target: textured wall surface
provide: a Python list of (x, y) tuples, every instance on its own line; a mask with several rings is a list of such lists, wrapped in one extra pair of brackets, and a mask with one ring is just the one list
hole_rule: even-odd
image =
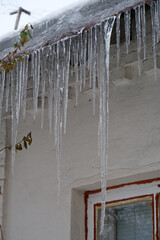
[[(17, 153), (14, 168), (14, 176), (9, 175), (8, 201), (8, 205), (5, 211), (5, 235), (7, 240), (13, 240), (44, 239), (48, 240), (53, 239), (59, 240), (64, 239), (75, 239), (79, 240), (84, 239), (82, 235), (83, 223), (82, 221), (82, 229), (74, 227), (76, 218), (83, 219), (84, 210), (83, 201), (74, 201), (80, 193), (82, 199), (84, 190), (96, 189), (100, 187), (100, 160), (98, 156), (98, 140), (97, 136), (98, 126), (98, 101), (96, 116), (92, 117), (92, 91), (86, 91), (80, 95), (78, 108), (75, 107), (75, 101), (74, 96), (69, 102), (69, 109), (67, 125), (67, 133), (63, 138), (63, 147), (61, 169), (61, 191), (59, 205), (57, 198), (57, 183), (56, 156), (54, 144), (54, 136), (49, 134), (47, 112), (46, 113), (44, 130), (40, 128), (40, 111), (35, 122), (33, 119), (32, 111), (28, 111), (26, 120), (20, 122), (19, 133), (18, 139), (21, 139), (27, 132), (32, 131), (33, 139), (33, 143), (30, 149)], [(109, 140), (109, 160), (108, 177), (110, 185), (142, 179), (158, 177), (160, 170), (160, 163), (159, 159), (160, 155), (160, 94), (159, 96), (160, 83), (154, 81), (153, 70), (144, 71), (141, 78), (135, 76), (131, 79), (124, 78), (111, 81), (110, 94), (110, 117)], [(73, 195), (73, 199), (71, 204), (71, 193), (72, 189), (76, 189), (81, 192)], [(129, 66), (134, 69), (135, 65), (134, 63)], [(71, 229), (71, 217), (72, 219), (72, 232)]]
[[(3, 225), (3, 197), (4, 192), (5, 176), (5, 151), (1, 151), (3, 152), (0, 152), (0, 186), (2, 195), (0, 195), (0, 225)], [(2, 122), (0, 129), (0, 149), (3, 149), (5, 147), (6, 135), (6, 131), (5, 122)]]
[[(49, 135), (48, 118), (48, 109), (45, 110), (45, 115), (44, 128), (40, 129), (41, 121), (41, 112), (39, 108), (35, 122), (33, 119), (33, 109), (29, 107), (25, 121), (21, 119), (19, 126), (18, 140), (31, 131), (33, 136), (33, 143), (29, 149), (17, 153), (14, 168), (14, 175), (7, 174), (6, 204), (4, 208), (4, 227), (5, 239), (10, 240), (15, 240), (42, 239), (49, 240), (53, 239), (58, 240), (84, 240), (84, 204), (83, 199), (85, 191), (100, 188), (100, 159), (98, 155), (98, 122), (99, 104), (97, 100), (96, 105), (96, 117), (92, 116), (92, 90), (87, 89), (82, 93), (80, 93), (78, 107), (75, 107), (75, 98), (74, 87), (71, 83), (70, 88), (67, 127), (67, 133), (63, 137), (63, 144), (61, 168), (61, 185), (60, 200), (57, 199), (57, 166), (53, 132)], [(121, 58), (120, 67), (117, 71), (116, 64), (116, 48), (113, 44), (111, 48), (110, 97), (109, 105), (110, 109), (109, 144), (108, 163), (108, 185), (113, 185), (151, 178), (160, 177), (160, 81), (155, 82), (154, 77), (151, 40), (151, 31), (147, 39), (147, 59), (141, 62), (142, 66), (142, 77), (138, 76), (137, 65), (137, 45), (134, 32), (133, 40), (130, 47), (128, 56), (125, 52), (125, 43), (121, 47)], [(9, 173), (11, 169), (11, 164), (7, 164), (6, 168)], [(160, 68), (157, 68), (158, 80), (160, 76)], [(7, 140), (8, 142), (10, 137), (8, 133)], [(158, 55), (158, 67), (160, 67), (159, 60)], [(9, 155), (6, 159), (10, 160)]]

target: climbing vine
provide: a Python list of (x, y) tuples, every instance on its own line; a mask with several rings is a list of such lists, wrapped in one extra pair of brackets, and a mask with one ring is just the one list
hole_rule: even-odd
[(14, 69), (19, 60), (20, 61), (22, 62), (24, 59), (23, 60), (23, 55), (27, 55), (26, 51), (22, 51), (24, 52), (20, 55), (21, 48), (30, 40), (28, 39), (32, 39), (31, 30), (33, 30), (33, 27), (29, 22), (20, 33), (19, 39), (14, 45), (14, 49), (13, 51), (8, 53), (4, 58), (0, 60), (0, 74), (4, 68), (6, 73), (7, 73)]
[[(22, 55), (18, 55), (19, 52), (20, 54), (21, 48), (30, 40), (28, 39), (32, 39), (31, 30), (33, 30), (33, 25), (32, 27), (31, 23), (28, 23), (20, 33), (19, 39), (14, 45), (14, 49), (13, 51), (8, 53), (4, 58), (0, 60), (0, 74), (4, 68), (4, 70), (7, 73), (13, 70), (18, 62), (19, 61), (23, 62), (22, 61), (24, 60), (22, 56), (27, 55), (26, 51), (23, 51)], [(7, 146), (1, 149), (0, 148), (0, 152), (7, 149), (10, 150), (14, 147), (16, 152), (19, 151), (23, 150), (24, 148), (27, 149), (30, 144), (31, 146), (32, 142), (32, 137), (31, 132), (26, 135), (28, 136), (24, 136), (23, 139), (14, 146)]]
[(3, 150), (8, 150), (6, 149), (10, 150), (14, 147), (15, 147), (15, 151), (17, 151), (15, 152), (23, 150), (24, 148), (27, 149), (28, 149), (28, 145), (29, 147), (32, 143), (32, 136), (30, 131), (27, 135), (28, 136), (24, 136), (22, 140), (15, 144), (17, 145), (13, 146), (7, 146), (1, 149), (0, 150), (1, 153)]

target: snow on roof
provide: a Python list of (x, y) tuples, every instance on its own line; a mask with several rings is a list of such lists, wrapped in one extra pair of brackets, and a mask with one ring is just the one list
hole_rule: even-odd
[[(57, 15), (51, 15), (35, 25), (34, 28), (33, 38), (26, 46), (26, 52), (30, 53), (35, 50), (44, 46), (51, 44), (69, 36), (76, 35), (85, 28), (89, 28), (89, 27), (101, 22), (108, 17), (115, 15), (122, 11), (126, 9), (134, 6), (141, 3), (147, 2), (148, 0), (141, 1), (139, 0), (123, 0), (125, 1), (117, 0), (95, 0), (89, 1), (91, 0), (86, 0), (85, 3), (83, 2), (73, 8), (63, 12)], [(9, 35), (5, 38), (0, 40), (0, 52), (1, 58), (5, 56), (8, 52), (12, 50), (14, 43), (17, 42), (18, 34), (17, 32)]]

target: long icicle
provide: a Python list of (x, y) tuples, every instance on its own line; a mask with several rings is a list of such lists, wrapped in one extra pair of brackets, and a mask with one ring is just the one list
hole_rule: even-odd
[(25, 118), (26, 112), (27, 97), (27, 93), (28, 79), (28, 65), (29, 57), (27, 54), (26, 58), (25, 67), (25, 73), (24, 86), (23, 101), (23, 120)]
[[(11, 110), (12, 126), (12, 139), (11, 137), (12, 146), (14, 146), (15, 146), (15, 137), (16, 121), (16, 109), (15, 104), (16, 106), (15, 95), (15, 78), (14, 80), (15, 74), (15, 68), (12, 72), (11, 70)], [(11, 159), (12, 163), (11, 165), (12, 173), (13, 176), (14, 169), (15, 155), (15, 148), (13, 147), (12, 150), (12, 155)]]
[(56, 45), (56, 61), (55, 65), (56, 69), (56, 76), (54, 90), (54, 133), (55, 147), (57, 144), (57, 134), (58, 118), (57, 120), (58, 112), (58, 99), (59, 83), (60, 74), (59, 71), (59, 41)]
[(26, 61), (26, 57), (25, 55), (22, 65), (22, 76), (21, 89), (21, 107), (23, 104), (24, 92), (25, 78), (25, 69)]
[(56, 88), (56, 93), (55, 98), (56, 106), (55, 104), (56, 109), (55, 114), (55, 137), (56, 151), (57, 169), (57, 176), (58, 194), (58, 200), (60, 196), (60, 173), (61, 155), (61, 140), (60, 138), (61, 134), (60, 132), (61, 128), (60, 123), (61, 125), (61, 113), (60, 115), (61, 107), (61, 102), (62, 90), (60, 87), (60, 79), (61, 75), (60, 73), (61, 69), (60, 56), (60, 42), (58, 42), (57, 45), (57, 50), (56, 54), (57, 60), (56, 67), (57, 71)]
[(78, 38), (76, 38), (74, 44), (75, 42), (75, 49), (74, 47), (75, 53), (75, 60), (74, 58), (75, 62), (74, 60), (75, 72), (75, 86), (76, 100), (76, 104), (75, 104), (77, 107), (78, 103), (78, 98), (79, 86), (79, 82), (78, 67), (78, 57), (79, 45)]
[[(18, 128), (19, 119), (20, 107), (21, 91), (21, 83), (22, 77), (21, 79), (22, 71), (22, 62), (21, 62), (17, 64), (16, 69), (16, 101), (15, 99), (16, 103), (16, 122)], [(16, 130), (17, 132), (17, 129)], [(16, 134), (17, 136), (17, 133)]]
[(116, 19), (116, 36), (117, 50), (117, 69), (119, 67), (120, 59), (120, 22), (121, 14), (118, 14), (117, 18)]
[(15, 155), (15, 147), (14, 147), (16, 143), (17, 135), (18, 124), (19, 118), (20, 105), (19, 104), (19, 97), (20, 93), (19, 86), (19, 68), (17, 63), (17, 65), (14, 72), (13, 70), (11, 73), (11, 99), (12, 117), (12, 151), (12, 175), (14, 175), (14, 171)]
[(22, 62), (20, 62), (17, 66), (19, 65), (19, 68), (17, 68), (18, 84), (18, 97), (17, 110), (16, 108), (17, 114), (17, 127), (19, 122), (19, 118), (21, 103), (23, 89), (22, 86), (22, 72), (23, 74)]
[(141, 14), (142, 28), (142, 35), (143, 47), (144, 57), (144, 61), (146, 58), (146, 22), (145, 9), (145, 5), (144, 3), (141, 7)]
[(159, 41), (160, 33), (160, 29), (159, 14), (159, 1), (157, 1), (159, 0), (155, 1), (155, 25), (156, 39), (157, 44)]
[(91, 27), (90, 32), (91, 43), (90, 44), (90, 55), (88, 60), (90, 64), (90, 84), (89, 85), (91, 89), (92, 77), (92, 64), (93, 58), (92, 60), (93, 48), (93, 43), (92, 38), (93, 40), (93, 33), (92, 35), (93, 29), (93, 27)]
[(52, 113), (53, 97), (53, 68), (54, 56), (54, 52), (55, 54), (53, 46), (50, 46), (49, 53), (49, 66), (48, 70), (49, 68), (48, 78), (49, 82), (48, 95), (48, 115), (49, 121), (50, 135), (52, 131)]
[(115, 19), (115, 17), (113, 17), (108, 19), (107, 20), (104, 25), (104, 30), (105, 50), (105, 61), (106, 75), (105, 73), (106, 78), (102, 78), (102, 82), (103, 81), (101, 85), (102, 89), (102, 127), (101, 132), (102, 136), (101, 157), (101, 190), (102, 194), (101, 195), (102, 200), (101, 219), (101, 228), (100, 233), (103, 234), (105, 215), (106, 193), (107, 182), (107, 178), (108, 148), (108, 138), (109, 118), (109, 65), (110, 47), (110, 43), (111, 35)]
[(137, 6), (135, 9), (135, 18), (136, 24), (137, 40), (137, 45), (138, 61), (138, 72), (140, 77), (141, 75), (141, 25), (140, 10), (140, 6)]
[(33, 79), (33, 92), (34, 108), (34, 120), (35, 120), (37, 109), (37, 97), (38, 81), (38, 70), (37, 72), (38, 68), (38, 51), (36, 51), (33, 53), (34, 59), (34, 63), (33, 61), (34, 66), (33, 75), (34, 76)]
[(71, 39), (69, 39), (67, 44), (66, 57), (65, 61), (66, 67), (65, 81), (64, 92), (64, 133), (66, 133), (66, 128), (67, 116), (68, 100), (68, 89), (69, 79), (69, 75), (70, 59), (70, 53)]
[(104, 78), (104, 68), (101, 66), (104, 66), (104, 44), (103, 31), (102, 24), (100, 24), (99, 37), (99, 41), (100, 45), (99, 50), (99, 74), (98, 72), (99, 80), (98, 78), (99, 84), (98, 82), (99, 90), (99, 116), (98, 133), (98, 155), (100, 155), (101, 157), (102, 147), (101, 149), (102, 145), (102, 81), (103, 83), (102, 78)]
[(41, 107), (41, 128), (43, 128), (44, 120), (44, 111), (45, 97), (45, 93), (46, 77), (46, 56), (45, 51), (42, 47), (42, 53), (41, 68), (41, 83), (42, 85), (41, 90), (42, 88), (41, 93), (41, 100), (42, 98), (41, 102), (42, 100)]
[(97, 30), (95, 25), (94, 30), (94, 42), (93, 40), (94, 44), (93, 59), (93, 95), (92, 93), (93, 97), (93, 115), (95, 115), (95, 109), (96, 93), (96, 59), (97, 61), (96, 57), (97, 43)]
[(84, 34), (84, 43), (83, 50), (84, 48), (83, 55), (83, 86), (85, 89), (86, 81), (86, 60), (87, 46), (87, 32), (85, 29)]
[(130, 10), (129, 10), (125, 12), (124, 13), (125, 28), (125, 33), (126, 47), (126, 51), (128, 55), (128, 50), (130, 43), (130, 20), (131, 22)]
[(80, 47), (81, 51), (80, 52), (80, 93), (82, 91), (83, 77), (83, 34), (84, 33), (80, 32)]
[(154, 73), (155, 81), (157, 81), (157, 60), (156, 49), (157, 51), (156, 36), (155, 21), (155, 2), (151, 2), (151, 6), (150, 4), (151, 10), (150, 8), (151, 12), (151, 16), (152, 30), (152, 44), (153, 50), (154, 66)]

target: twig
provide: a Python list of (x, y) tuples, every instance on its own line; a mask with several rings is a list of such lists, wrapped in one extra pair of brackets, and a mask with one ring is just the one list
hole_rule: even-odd
[(31, 145), (32, 141), (32, 138), (31, 133), (32, 132), (28, 133), (28, 135), (23, 137), (23, 139), (17, 143), (16, 144), (15, 146), (9, 146), (4, 147), (1, 149), (0, 150), (1, 153), (3, 150), (8, 150), (6, 149), (10, 150), (14, 147), (15, 147), (16, 152), (17, 150), (21, 151), (23, 148), (22, 147), (22, 143), (25, 149), (26, 148), (27, 150), (27, 146), (30, 145)]
[(1, 149), (0, 150), (1, 153), (2, 151), (7, 149), (10, 150), (11, 150), (12, 146), (7, 146), (9, 147), (5, 147)]

